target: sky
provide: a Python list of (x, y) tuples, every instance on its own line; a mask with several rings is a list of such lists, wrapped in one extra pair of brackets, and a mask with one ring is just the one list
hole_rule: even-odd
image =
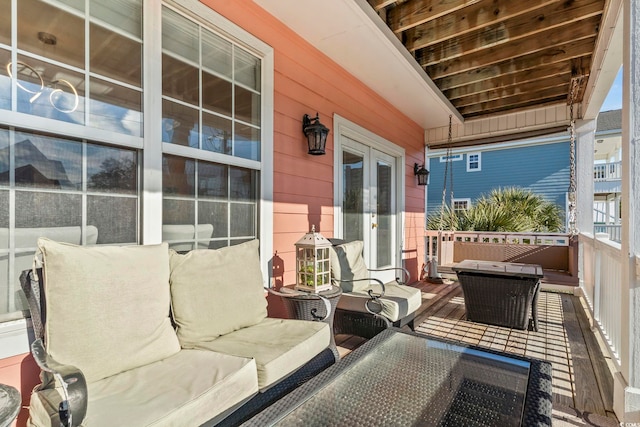
[(601, 107), (600, 111), (607, 111), (621, 109), (622, 107), (622, 67), (621, 67), (614, 81), (610, 90)]

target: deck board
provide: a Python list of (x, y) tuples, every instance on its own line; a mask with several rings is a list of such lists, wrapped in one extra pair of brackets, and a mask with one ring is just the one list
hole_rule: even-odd
[[(422, 289), (423, 303), (416, 316), (416, 332), (500, 351), (542, 359), (552, 363), (553, 379), (554, 425), (618, 425), (611, 408), (613, 391), (611, 375), (593, 334), (579, 298), (570, 294), (541, 292), (538, 305), (539, 331), (526, 331), (466, 321), (463, 292), (457, 282), (445, 284), (431, 284), (419, 282), (412, 285)], [(354, 341), (351, 336), (339, 335), (336, 340), (343, 356), (365, 341)]]

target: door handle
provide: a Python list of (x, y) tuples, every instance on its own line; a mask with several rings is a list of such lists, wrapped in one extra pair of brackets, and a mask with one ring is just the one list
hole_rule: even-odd
[(372, 229), (379, 227), (378, 226), (378, 224), (376, 223), (372, 223)]

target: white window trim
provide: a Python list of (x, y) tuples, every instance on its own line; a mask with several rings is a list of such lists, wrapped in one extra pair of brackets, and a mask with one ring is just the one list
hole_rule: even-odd
[(445, 156), (440, 156), (439, 159), (440, 163), (443, 163), (449, 161), (459, 161), (463, 160), (463, 155), (461, 154), (451, 154), (453, 155)]
[(469, 198), (454, 198), (452, 202), (453, 202), (453, 207), (454, 211), (456, 210), (455, 207), (455, 203), (458, 202), (466, 202), (467, 204), (467, 206), (465, 210), (468, 210), (471, 206), (471, 199)]
[[(469, 172), (476, 172), (481, 171), (482, 167), (482, 159), (481, 152), (473, 152), (467, 154), (467, 164), (466, 171)], [(471, 168), (470, 165), (470, 157), (475, 155), (479, 156), (478, 157), (478, 167), (476, 168)]]

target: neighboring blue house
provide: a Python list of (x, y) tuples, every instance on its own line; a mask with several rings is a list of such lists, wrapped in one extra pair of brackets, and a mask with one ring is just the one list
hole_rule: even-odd
[[(451, 161), (448, 165), (449, 171), (453, 170), (454, 209), (466, 209), (483, 194), (488, 194), (492, 189), (500, 187), (522, 187), (542, 196), (547, 200), (556, 203), (566, 212), (567, 208), (567, 195), (569, 184), (569, 141), (567, 133), (547, 137), (457, 149), (452, 150)], [(427, 156), (427, 168), (430, 172), (427, 193), (427, 213), (440, 212), (442, 198), (444, 174), (447, 163), (445, 150), (429, 150)], [(447, 185), (446, 204), (450, 203), (451, 182), (448, 175)]]

